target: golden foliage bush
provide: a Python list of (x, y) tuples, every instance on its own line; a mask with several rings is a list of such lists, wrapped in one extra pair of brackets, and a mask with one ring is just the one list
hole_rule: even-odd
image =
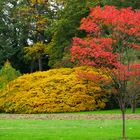
[(97, 73), (98, 74), (96, 71), (89, 67), (79, 67), (71, 69), (69, 68), (53, 69), (48, 71), (42, 72), (37, 72), (30, 74), (26, 74), (9, 83), (7, 87), (4, 90), (0, 91), (0, 111), (2, 112), (19, 113), (39, 113), (66, 112), (72, 112), (79, 111), (94, 110), (102, 108), (106, 107), (105, 106), (106, 99), (102, 96), (101, 91), (102, 93), (100, 86), (98, 86), (92, 81), (87, 82), (87, 80), (82, 80), (78, 78), (77, 77), (77, 71), (84, 71), (92, 73)]

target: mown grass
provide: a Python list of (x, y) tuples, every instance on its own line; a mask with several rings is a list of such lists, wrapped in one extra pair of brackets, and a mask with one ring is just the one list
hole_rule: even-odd
[[(121, 114), (121, 110), (119, 109), (114, 109), (110, 110), (101, 110), (91, 111), (77, 112), (73, 112), (69, 114)], [(132, 114), (131, 110), (129, 107), (126, 111), (126, 114)], [(140, 114), (140, 108), (137, 108), (135, 114)]]
[[(0, 140), (122, 140), (121, 137), (121, 133), (122, 121), (120, 120), (22, 120), (18, 119), (16, 120), (0, 120)], [(126, 122), (126, 126), (127, 140), (140, 140), (140, 120), (127, 120)], [(119, 114), (121, 113), (119, 109), (115, 109), (113, 110), (92, 111), (82, 112), (71, 113), (74, 114)], [(140, 108), (139, 107), (136, 111), (136, 115), (140, 113)], [(129, 108), (127, 111), (128, 115), (131, 111)]]
[[(0, 140), (121, 140), (121, 120), (0, 120)], [(140, 120), (127, 120), (127, 140), (140, 140)]]
[[(72, 112), (58, 113), (51, 113), (52, 114), (121, 114), (121, 110), (118, 108), (119, 109), (106, 110), (102, 110), (88, 111)], [(135, 113), (132, 113), (131, 108), (129, 108), (126, 110), (126, 114), (140, 114), (140, 108), (137, 108)], [(46, 113), (46, 114), (50, 114), (50, 113)]]

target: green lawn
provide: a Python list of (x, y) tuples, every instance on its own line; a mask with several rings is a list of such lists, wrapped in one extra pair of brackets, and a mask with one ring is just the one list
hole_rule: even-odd
[[(97, 111), (73, 112), (72, 114), (121, 114), (121, 112), (120, 109), (112, 109), (112, 110), (97, 110)], [(126, 114), (131, 114), (132, 112), (131, 112), (131, 109), (129, 108), (127, 109)], [(140, 114), (140, 108), (137, 108), (135, 114)], [(71, 114), (71, 113), (70, 113)]]
[[(121, 120), (0, 120), (0, 140), (121, 140)], [(128, 140), (140, 140), (140, 120), (127, 120), (127, 132)]]

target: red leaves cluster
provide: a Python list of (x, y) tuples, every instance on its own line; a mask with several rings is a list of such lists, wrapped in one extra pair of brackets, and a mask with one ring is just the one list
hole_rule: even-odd
[[(106, 6), (103, 8), (99, 7), (92, 8), (88, 17), (82, 19), (80, 28), (81, 30), (85, 30), (88, 34), (86, 38), (82, 39), (78, 38), (73, 38), (73, 42), (71, 50), (72, 58), (73, 61), (78, 60), (80, 64), (85, 65), (91, 65), (99, 67), (102, 66), (110, 68), (118, 68), (121, 64), (118, 59), (120, 54), (113, 50), (113, 45), (120, 44), (118, 48), (122, 48), (126, 47), (136, 49), (140, 49), (140, 47), (139, 43), (137, 43), (140, 39), (140, 10), (134, 11), (130, 8), (126, 8), (120, 9), (120, 10), (113, 6)], [(109, 32), (107, 35), (105, 29), (106, 27)]]
[[(85, 30), (87, 33), (87, 37), (82, 39), (75, 37), (73, 40), (71, 51), (72, 57), (72, 61), (78, 60), (78, 63), (84, 65), (89, 65), (97, 67), (104, 67), (114, 74), (116, 78), (121, 81), (129, 80), (140, 75), (140, 66), (139, 64), (135, 64), (129, 65), (132, 63), (125, 65), (124, 64), (126, 63), (120, 61), (120, 57), (124, 56), (124, 51), (127, 49), (140, 49), (139, 40), (140, 42), (140, 10), (134, 11), (130, 8), (117, 9), (115, 6), (106, 6), (102, 8), (98, 6), (98, 7), (91, 8), (90, 15), (86, 18), (82, 18), (81, 23), (80, 30)], [(97, 77), (91, 75), (87, 76), (89, 80), (90, 79), (96, 79)], [(83, 74), (82, 77), (85, 77)], [(118, 50), (115, 48), (119, 48)]]
[(139, 79), (138, 82), (140, 79), (140, 64), (136, 63), (132, 64), (128, 65), (130, 66), (124, 65), (118, 65), (120, 66), (116, 69), (111, 70), (113, 71), (113, 75), (114, 73), (115, 75), (118, 79), (119, 80), (123, 81), (130, 80), (128, 81), (133, 81), (137, 79)]
[(80, 64), (85, 65), (98, 66), (98, 67), (102, 66), (109, 67), (113, 67), (119, 64), (118, 61), (118, 53), (113, 54), (112, 51), (113, 51), (112, 46), (113, 40), (110, 38), (87, 38), (84, 40), (83, 40), (79, 38), (73, 38), (73, 45), (71, 49), (71, 53), (73, 57), (72, 60), (78, 59)]
[(100, 30), (101, 30), (102, 26), (101, 28), (102, 25), (108, 26), (112, 26), (113, 32), (118, 31), (122, 33), (125, 33), (129, 35), (139, 36), (140, 38), (140, 10), (134, 11), (130, 8), (117, 9), (115, 6), (105, 6), (103, 9), (100, 7), (91, 8), (91, 10), (89, 16), (86, 18), (82, 19), (80, 29), (87, 31), (89, 33), (93, 32), (94, 33), (95, 33)]

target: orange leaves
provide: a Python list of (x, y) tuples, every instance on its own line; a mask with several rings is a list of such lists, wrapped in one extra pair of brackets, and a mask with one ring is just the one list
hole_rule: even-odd
[(102, 71), (99, 70), (97, 71), (95, 71), (91, 72), (93, 71), (88, 72), (80, 71), (77, 72), (77, 75), (79, 79), (91, 81), (96, 85), (100, 86), (100, 82), (103, 81), (107, 80), (108, 78), (108, 77), (102, 74), (99, 73)]

